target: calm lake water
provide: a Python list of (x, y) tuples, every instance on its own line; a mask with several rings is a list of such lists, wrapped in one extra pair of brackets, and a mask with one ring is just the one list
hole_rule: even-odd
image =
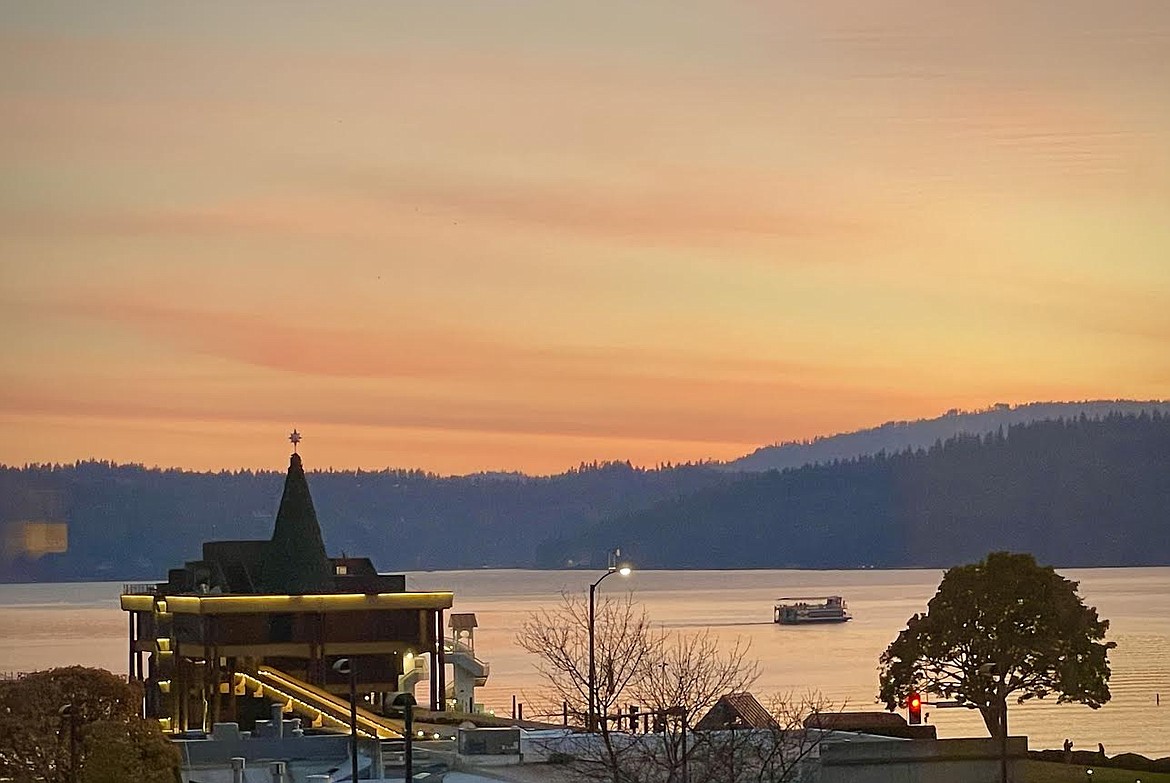
[[(685, 632), (708, 627), (724, 640), (750, 639), (752, 655), (760, 660), (763, 674), (753, 690), (762, 697), (778, 692), (816, 690), (850, 709), (876, 709), (877, 657), (915, 611), (923, 611), (943, 575), (939, 570), (863, 571), (660, 571), (638, 572), (627, 580), (613, 575), (598, 589), (613, 595), (629, 590), (665, 628)], [(1028, 734), (1032, 748), (1058, 748), (1067, 736), (1077, 748), (1094, 749), (1099, 741), (1110, 755), (1130, 751), (1154, 757), (1170, 756), (1170, 568), (1066, 569), (1062, 574), (1081, 583), (1081, 596), (1111, 622), (1109, 637), (1119, 645), (1111, 655), (1113, 700), (1098, 711), (1079, 705), (1057, 705), (1053, 699), (1010, 708), (1012, 734)], [(0, 671), (26, 671), (76, 663), (127, 672), (126, 618), (117, 606), (120, 583), (0, 585)], [(508, 713), (513, 694), (532, 707), (541, 702), (542, 687), (530, 657), (514, 641), (521, 622), (534, 610), (557, 605), (560, 591), (584, 591), (597, 574), (580, 572), (485, 570), (409, 573), (408, 587), (418, 590), (442, 589), (455, 591), (455, 611), (476, 613), (479, 624), (475, 641), (478, 656), (491, 662), (491, 678), (479, 697), (489, 708)], [(841, 626), (776, 627), (771, 621), (771, 606), (777, 595), (844, 594), (855, 619)], [(986, 735), (976, 711), (928, 708), (929, 719), (944, 737)]]

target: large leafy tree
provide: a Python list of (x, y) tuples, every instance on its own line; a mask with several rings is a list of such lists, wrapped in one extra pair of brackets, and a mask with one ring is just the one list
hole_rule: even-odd
[(1022, 702), (1056, 694), (1058, 703), (1075, 702), (1097, 709), (1110, 699), (1108, 652), (1116, 643), (1104, 640), (1109, 621), (1099, 619), (1095, 608), (1086, 607), (1077, 591), (1078, 583), (1063, 578), (1050, 567), (1040, 567), (1031, 555), (995, 552), (979, 563), (955, 567), (946, 572), (925, 614), (916, 614), (880, 657), (880, 699), (893, 711), (912, 691), (925, 690), (979, 711), (992, 737), (1007, 731), (1006, 711), (1009, 697)]
[(172, 744), (163, 736), (156, 721), (143, 720), (137, 715), (141, 697), (139, 687), (107, 671), (76, 666), (31, 673), (12, 680), (0, 682), (0, 779), (27, 782), (61, 783), (73, 779), (71, 766), (76, 764), (76, 779), (84, 783), (133, 780), (148, 783), (166, 783), (177, 780), (179, 756)]

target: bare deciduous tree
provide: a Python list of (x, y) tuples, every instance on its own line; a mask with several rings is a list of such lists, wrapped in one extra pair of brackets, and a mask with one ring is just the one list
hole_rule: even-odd
[[(576, 723), (583, 725), (589, 710), (589, 632), (588, 603), (584, 596), (566, 592), (561, 594), (561, 604), (555, 609), (537, 611), (522, 623), (516, 642), (537, 658), (537, 670), (545, 681), (550, 697), (564, 704)], [(596, 703), (600, 715), (607, 716), (616, 712), (623, 696), (645, 674), (656, 651), (662, 644), (662, 633), (652, 627), (644, 609), (636, 606), (630, 594), (620, 598), (606, 596), (596, 603), (595, 622)], [(598, 723), (601, 741), (595, 752), (584, 753), (583, 771), (619, 783), (628, 780), (621, 773), (629, 746), (619, 730), (606, 719)]]
[[(537, 658), (536, 666), (552, 698), (567, 705), (571, 717), (583, 726), (588, 710), (588, 606), (585, 597), (571, 593), (562, 593), (559, 607), (534, 612), (521, 625), (517, 638), (518, 644)], [(596, 602), (595, 647), (599, 712), (608, 715), (616, 710), (622, 696), (642, 676), (655, 652), (661, 646), (663, 634), (652, 627), (645, 610), (635, 605), (630, 594), (620, 598), (606, 595)]]
[(721, 650), (717, 639), (708, 630), (689, 635), (679, 634), (664, 638), (649, 657), (647, 670), (631, 689), (635, 700), (653, 712), (665, 716), (661, 745), (648, 752), (648, 747), (640, 747), (644, 757), (638, 764), (649, 772), (657, 771), (661, 776), (647, 775), (644, 780), (681, 780), (684, 766), (699, 746), (698, 737), (691, 731), (689, 747), (683, 748), (684, 733), (682, 722), (692, 729), (720, 697), (728, 693), (748, 690), (759, 677), (759, 663), (748, 657), (750, 645), (740, 637), (735, 639), (730, 650)]
[(713, 783), (741, 783), (748, 780), (757, 783), (784, 783), (800, 779), (800, 773), (810, 759), (818, 754), (825, 732), (817, 728), (805, 728), (811, 724), (816, 726), (816, 717), (840, 711), (827, 698), (815, 691), (802, 694), (787, 693), (774, 695), (767, 706), (775, 724), (762, 732), (746, 734), (742, 764), (743, 776), (723, 781), (712, 777)]
[[(774, 724), (769, 727), (695, 733), (694, 727), (722, 695), (749, 690), (759, 676), (759, 663), (749, 657), (750, 645), (738, 638), (725, 650), (710, 631), (687, 634), (668, 634), (652, 625), (646, 613), (628, 597), (604, 597), (597, 606), (595, 644), (600, 719), (596, 735), (549, 746), (571, 757), (575, 774), (620, 783), (679, 783), (684, 780), (720, 783), (777, 783), (792, 780), (800, 762), (814, 752), (821, 732), (804, 732), (803, 717), (828, 707), (821, 697), (777, 698), (769, 705)], [(534, 656), (551, 698), (566, 704), (576, 725), (584, 726), (588, 705), (588, 605), (584, 596), (565, 593), (556, 609), (537, 611), (523, 623), (516, 641)]]

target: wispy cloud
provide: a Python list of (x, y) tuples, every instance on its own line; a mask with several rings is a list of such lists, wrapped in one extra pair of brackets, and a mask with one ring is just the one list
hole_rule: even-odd
[[(69, 315), (111, 323), (173, 343), (173, 349), (277, 373), (256, 376), (248, 383), (268, 391), (260, 398), (248, 393), (249, 384), (234, 383), (216, 392), (183, 389), (183, 377), (145, 376), (136, 381), (134, 394), (120, 395), (112, 382), (70, 405), (69, 397), (40, 384), (12, 383), (3, 394), (5, 410), (50, 414), (257, 419), (286, 418), (301, 405), (310, 404), (319, 420), (331, 423), (516, 433), (720, 442), (749, 442), (762, 428), (792, 426), (801, 415), (785, 404), (812, 396), (830, 396), (872, 411), (911, 405), (919, 395), (892, 388), (876, 377), (862, 383), (848, 370), (803, 362), (781, 362), (636, 349), (506, 342), (471, 331), (402, 323), (374, 333), (291, 322), (279, 323), (248, 315), (178, 310), (127, 302), (84, 302), (65, 306)], [(287, 389), (288, 399), (271, 399), (281, 389)]]
[(407, 225), (439, 221), (449, 228), (464, 223), (512, 233), (534, 232), (619, 243), (690, 247), (747, 245), (792, 241), (863, 241), (891, 235), (890, 229), (877, 221), (874, 207), (834, 203), (808, 183), (712, 171), (705, 178), (675, 171), (645, 171), (634, 181), (541, 182), (519, 178), (424, 184), (391, 171), (361, 173), (360, 186), (340, 185), (342, 193), (326, 197), (302, 195), (236, 200), (185, 207), (127, 207), (114, 212), (94, 207), (68, 210), (23, 209), (0, 213), (0, 226), (11, 235), (42, 235), (56, 231), (82, 236), (209, 238), (253, 235), (287, 239), (300, 236), (338, 237), (371, 241), (393, 235)]
[(112, 433), (116, 422), (147, 422), (158, 429), (311, 420), (330, 431), (406, 437), (427, 459), (456, 444), (524, 466), (528, 447), (562, 458), (605, 443), (644, 453), (667, 443), (700, 457), (702, 444), (759, 443), (1028, 397), (1158, 396), (1170, 293), (1163, 214), (1170, 203), (1170, 3), (858, 0), (618, 7), (551, 3), (477, 8), (444, 3), (285, 7), (277, 16), (230, 5), (173, 8), (146, 15), (125, 0), (108, 0), (99, 10), (14, 5), (0, 33), (0, 165), (0, 326), (21, 337), (0, 349), (0, 407), (20, 428), (0, 428), (0, 439), (66, 447), (70, 420)]

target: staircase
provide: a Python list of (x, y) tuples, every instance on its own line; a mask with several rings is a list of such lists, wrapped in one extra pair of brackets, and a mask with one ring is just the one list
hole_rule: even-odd
[(490, 675), (490, 667), (489, 663), (475, 657), (473, 648), (459, 640), (445, 639), (445, 655), (447, 662), (452, 664), (456, 670), (463, 669), (467, 675), (474, 679), (475, 687), (481, 687), (485, 686)]
[[(257, 696), (261, 696), (277, 703), (283, 703), (285, 711), (294, 713), (308, 720), (313, 727), (332, 728), (349, 732), (350, 705), (348, 701), (270, 667), (261, 667), (255, 675), (235, 673), (235, 686)], [(357, 711), (358, 736), (370, 739), (384, 739), (401, 738), (403, 734), (401, 722), (377, 715), (359, 706)]]

